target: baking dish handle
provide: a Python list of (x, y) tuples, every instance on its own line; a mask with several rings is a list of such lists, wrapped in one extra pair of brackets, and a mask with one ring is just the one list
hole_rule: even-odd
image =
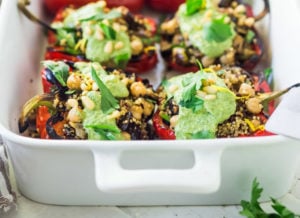
[(193, 150), (195, 160), (194, 164), (191, 168), (185, 169), (124, 169), (120, 163), (120, 155), (125, 150), (117, 151), (113, 149), (106, 150), (94, 148), (93, 152), (95, 164), (95, 174), (96, 184), (100, 191), (117, 193), (124, 192), (170, 192), (193, 193), (199, 193), (203, 194), (216, 192), (219, 188), (221, 181), (220, 165), (223, 148), (211, 146), (213, 147), (206, 149)]

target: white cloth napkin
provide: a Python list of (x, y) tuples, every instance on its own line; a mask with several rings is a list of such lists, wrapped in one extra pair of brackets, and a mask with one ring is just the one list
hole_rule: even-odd
[(284, 95), (282, 100), (268, 120), (265, 127), (269, 131), (277, 134), (286, 136), (298, 139), (300, 139), (300, 88), (292, 88), (288, 93)]
[(9, 180), (9, 172), (7, 155), (6, 154), (3, 146), (0, 143), (0, 214), (8, 212), (16, 208), (16, 195), (12, 190), (11, 184)]

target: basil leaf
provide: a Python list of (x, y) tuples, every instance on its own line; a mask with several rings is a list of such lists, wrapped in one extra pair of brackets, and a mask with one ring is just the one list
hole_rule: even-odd
[(191, 15), (195, 13), (201, 9), (205, 8), (206, 2), (205, 0), (187, 0), (186, 3), (186, 11), (187, 15)]
[(222, 42), (226, 40), (232, 36), (233, 35), (230, 23), (225, 23), (224, 20), (225, 17), (222, 18), (214, 19), (211, 21), (205, 24), (204, 23), (203, 32), (204, 39), (210, 42), (213, 41), (218, 42)]
[(63, 62), (61, 61), (43, 61), (42, 63), (44, 67), (49, 68), (47, 69), (51, 70), (55, 77), (62, 86), (66, 86), (66, 84), (69, 74), (69, 66)]
[(108, 113), (115, 109), (119, 108), (119, 104), (118, 100), (114, 97), (110, 91), (101, 80), (98, 76), (94, 68), (92, 66), (91, 68), (91, 72), (92, 78), (96, 83), (101, 93), (101, 109), (104, 113)]
[(101, 23), (99, 24), (104, 33), (104, 34), (106, 37), (107, 38), (111, 40), (115, 40), (116, 38), (116, 31), (111, 27), (103, 23)]

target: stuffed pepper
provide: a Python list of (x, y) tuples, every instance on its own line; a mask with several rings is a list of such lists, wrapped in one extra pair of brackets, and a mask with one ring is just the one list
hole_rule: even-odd
[(109, 68), (103, 68), (98, 62), (80, 62), (72, 63), (60, 61), (44, 61), (43, 64), (46, 72), (47, 78), (53, 85), (50, 92), (35, 96), (24, 105), (19, 121), (19, 129), (21, 133), (34, 137), (46, 139), (75, 139), (108, 140), (123, 140), (152, 139), (155, 137), (151, 122), (152, 115), (154, 111), (157, 97), (148, 81), (136, 78), (134, 74), (126, 74), (121, 70)]
[(159, 90), (159, 107), (153, 117), (153, 124), (157, 134), (162, 139), (192, 139), (215, 138), (236, 137), (262, 135), (270, 135), (264, 129), (264, 125), (267, 120), (268, 116), (273, 110), (273, 104), (264, 105), (270, 98), (270, 89), (266, 82), (256, 75), (250, 74), (239, 67), (223, 67), (216, 65), (200, 70), (195, 73), (188, 73), (173, 77), (163, 82)]
[(156, 23), (154, 19), (140, 15), (133, 15), (127, 8), (122, 6), (113, 8), (108, 8), (105, 1), (99, 1), (97, 2), (88, 4), (76, 9), (71, 6), (65, 8), (57, 13), (51, 25), (51, 29), (48, 36), (48, 47), (45, 55), (45, 59), (50, 60), (60, 60), (62, 59), (74, 61), (82, 61), (86, 60), (100, 63), (106, 66), (122, 68), (128, 71), (137, 73), (146, 72), (154, 68), (157, 62), (156, 50), (154, 44), (154, 40), (151, 40), (155, 33), (156, 29)]
[(251, 7), (237, 1), (222, 1), (218, 4), (211, 0), (198, 0), (200, 1), (187, 0), (186, 3), (182, 4), (174, 15), (166, 19), (160, 26), (161, 41), (160, 45), (162, 54), (168, 63), (169, 68), (182, 72), (193, 72), (197, 71), (197, 60), (205, 67), (214, 64), (218, 64), (242, 67), (247, 70), (252, 70), (259, 61), (263, 53), (263, 47), (262, 42), (254, 26), (257, 20), (261, 19), (265, 13), (267, 13), (269, 7), (266, 0), (265, 10), (258, 16), (254, 17)]

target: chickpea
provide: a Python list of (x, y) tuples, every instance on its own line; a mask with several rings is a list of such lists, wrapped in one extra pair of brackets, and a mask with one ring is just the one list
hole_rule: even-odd
[(201, 63), (202, 63), (204, 67), (207, 67), (211, 65), (215, 62), (215, 58), (207, 57), (209, 56), (205, 56), (201, 59)]
[(249, 112), (254, 114), (258, 114), (262, 111), (263, 107), (259, 99), (257, 98), (249, 98), (251, 99), (247, 100), (245, 104), (246, 104), (246, 107)]
[(80, 89), (81, 81), (82, 80), (80, 76), (81, 75), (75, 74), (74, 73), (70, 75), (67, 80), (67, 86), (69, 89), (73, 89), (77, 90)]
[(231, 51), (225, 54), (220, 57), (220, 61), (222, 64), (229, 65), (233, 64), (235, 59), (235, 52), (233, 51)]
[(134, 118), (138, 120), (141, 120), (143, 113), (143, 108), (139, 105), (134, 105), (131, 107), (131, 111)]
[(154, 105), (151, 103), (147, 101), (143, 100), (142, 104), (143, 104), (144, 111), (143, 112), (145, 116), (147, 116), (151, 115), (154, 109)]
[(255, 95), (255, 91), (252, 87), (252, 86), (246, 83), (242, 83), (239, 89), (238, 93), (242, 95), (243, 96), (253, 96)]
[(131, 137), (129, 133), (124, 131), (121, 133), (125, 141), (126, 140), (131, 140)]
[(68, 116), (67, 117), (70, 122), (72, 122), (77, 123), (82, 121), (81, 112), (79, 108), (77, 107), (72, 108), (68, 113)]
[(145, 86), (142, 82), (138, 81), (140, 82), (135, 82), (131, 84), (130, 89), (132, 95), (136, 97), (141, 96), (143, 96), (147, 94), (147, 90)]
[(135, 38), (131, 41), (131, 45), (132, 53), (133, 55), (137, 55), (142, 52), (143, 48), (143, 43), (141, 39), (137, 37), (133, 37)]
[(178, 27), (178, 23), (176, 19), (172, 19), (168, 21), (163, 23), (161, 26), (161, 30), (165, 33), (170, 34), (174, 34), (177, 27)]

